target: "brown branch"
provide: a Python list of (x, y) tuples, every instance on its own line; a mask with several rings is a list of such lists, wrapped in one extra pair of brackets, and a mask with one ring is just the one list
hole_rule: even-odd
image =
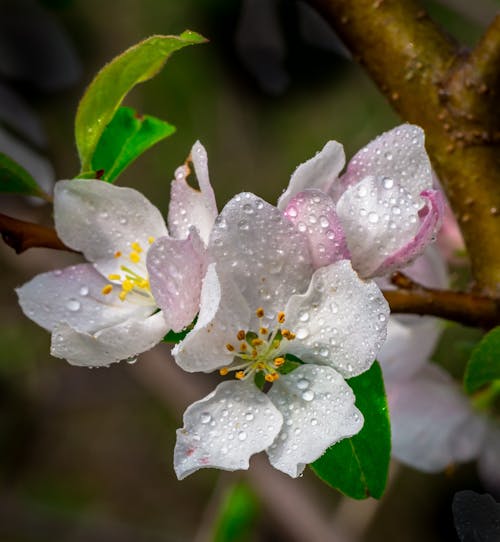
[(307, 0), (319, 9), (352, 52), (355, 59), (363, 65), (399, 114), (406, 120), (422, 126), (426, 133), (426, 147), (460, 224), (471, 260), (473, 275), (479, 289), (488, 294), (500, 296), (500, 21), (500, 17), (496, 18), (472, 53), (467, 53), (432, 22), (418, 0)]
[(11, 247), (19, 254), (32, 247), (43, 247), (74, 252), (74, 251), (66, 246), (58, 237), (56, 231), (52, 228), (16, 219), (0, 213), (0, 232), (5, 243)]

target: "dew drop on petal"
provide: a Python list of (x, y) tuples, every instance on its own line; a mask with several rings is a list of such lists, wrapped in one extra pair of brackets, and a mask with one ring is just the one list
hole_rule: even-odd
[(373, 224), (377, 223), (379, 220), (379, 215), (375, 212), (370, 212), (368, 215), (368, 221)]
[(302, 399), (308, 402), (313, 400), (314, 398), (314, 392), (311, 390), (307, 390), (302, 393)]
[(316, 426), (318, 424), (318, 420), (316, 418), (312, 418), (310, 421), (311, 425)]
[(254, 415), (250, 412), (247, 412), (245, 415), (245, 419), (248, 421), (252, 421), (254, 419)]
[(78, 300), (74, 299), (69, 299), (66, 304), (66, 308), (70, 311), (75, 312), (79, 310), (81, 306), (80, 302)]
[(209, 413), (205, 412), (201, 414), (201, 422), (202, 424), (206, 424), (210, 422), (212, 419), (211, 415)]
[(309, 386), (309, 381), (306, 379), (300, 379), (297, 383), (297, 387), (302, 390), (304, 390), (308, 388)]
[(85, 286), (82, 286), (79, 291), (79, 294), (82, 296), (87, 296), (89, 292), (89, 288)]
[(300, 340), (302, 340), (308, 337), (309, 333), (309, 331), (305, 328), (300, 328), (297, 330), (296, 337)]
[(242, 441), (246, 440), (247, 436), (247, 433), (244, 431), (240, 431), (238, 434), (238, 438), (241, 442)]

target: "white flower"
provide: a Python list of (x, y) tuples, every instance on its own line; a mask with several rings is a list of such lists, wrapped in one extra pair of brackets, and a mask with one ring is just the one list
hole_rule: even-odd
[[(344, 380), (368, 370), (385, 336), (389, 308), (375, 283), (360, 280), (347, 259), (314, 271), (306, 239), (280, 211), (252, 194), (246, 193), (237, 196), (228, 203), (216, 221), (208, 247), (212, 261), (203, 282), (199, 315), (195, 328), (172, 351), (177, 362), (184, 370), (210, 372), (218, 369), (224, 375), (234, 370), (237, 380), (223, 382), (208, 396), (190, 406), (184, 414), (184, 427), (178, 431), (174, 462), (177, 477), (182, 478), (201, 468), (214, 467), (229, 470), (248, 468), (251, 454), (266, 450), (272, 465), (294, 477), (299, 475), (307, 464), (317, 459), (332, 444), (359, 431), (364, 420), (355, 406), (353, 393)], [(279, 375), (287, 354), (297, 357), (305, 363), (287, 375)], [(268, 393), (263, 393), (252, 381), (259, 372), (272, 387)]]
[[(51, 354), (66, 359), (72, 364), (86, 366), (105, 366), (123, 359), (132, 358), (157, 344), (170, 328), (177, 332), (192, 322), (198, 311), (201, 281), (206, 269), (205, 245), (202, 239), (207, 239), (217, 212), (208, 177), (206, 154), (200, 143), (193, 146), (192, 158), (202, 191), (201, 193), (186, 186), (187, 165), (179, 169), (172, 185), (172, 199), (169, 219), (175, 238), (170, 237), (161, 214), (142, 194), (130, 188), (118, 187), (99, 180), (81, 180), (61, 181), (56, 184), (54, 198), (54, 215), (57, 234), (66, 245), (83, 253), (89, 262), (39, 275), (18, 289), (19, 302), (26, 315), (52, 333)], [(182, 220), (176, 216), (181, 212)]]
[(290, 181), (288, 188), (279, 199), (278, 206), (308, 237), (315, 267), (325, 265), (349, 256), (354, 267), (362, 277), (382, 276), (412, 262), (433, 239), (440, 226), (444, 208), (444, 200), (441, 192), (433, 190), (433, 177), (430, 163), (424, 147), (424, 133), (419, 127), (405, 124), (381, 135), (356, 154), (350, 162), (345, 173), (339, 177), (345, 161), (344, 150), (338, 142), (331, 141), (314, 157), (297, 168)]

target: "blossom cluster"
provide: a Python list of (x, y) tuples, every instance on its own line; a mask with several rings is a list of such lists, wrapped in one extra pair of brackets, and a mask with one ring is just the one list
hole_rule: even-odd
[(200, 190), (188, 186), (189, 161), (177, 169), (172, 185), (167, 225), (158, 210), (136, 190), (114, 186), (103, 181), (78, 179), (57, 182), (54, 197), (55, 228), (64, 244), (84, 254), (88, 262), (39, 275), (17, 290), (23, 312), (52, 333), (51, 354), (81, 366), (103, 366), (134, 357), (159, 343), (169, 331), (189, 331), (172, 351), (176, 363), (188, 372), (219, 372), (224, 379), (211, 394), (191, 405), (184, 414), (184, 427), (178, 430), (173, 464), (180, 479), (199, 469), (213, 467), (229, 470), (248, 468), (250, 456), (265, 450), (274, 467), (294, 477), (335, 443), (360, 432), (364, 417), (355, 405), (355, 397), (346, 380), (369, 370), (386, 338), (389, 308), (375, 280), (412, 263), (435, 237), (441, 223), (444, 206), (441, 192), (433, 188), (433, 177), (421, 128), (404, 124), (378, 137), (354, 156), (345, 169), (344, 147), (330, 140), (320, 152), (297, 168), (275, 207), (250, 192), (235, 195), (219, 213), (209, 178), (206, 151), (198, 141), (189, 155)]

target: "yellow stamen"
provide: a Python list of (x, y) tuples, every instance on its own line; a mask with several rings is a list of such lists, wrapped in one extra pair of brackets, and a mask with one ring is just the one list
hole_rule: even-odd
[(274, 365), (277, 367), (282, 366), (285, 362), (285, 358), (281, 357), (278, 357), (274, 359)]
[(239, 330), (237, 334), (237, 339), (240, 341), (244, 340), (246, 335), (245, 331), (243, 330)]
[(273, 382), (274, 380), (274, 376), (271, 374), (266, 374), (265, 376), (265, 380), (268, 382)]
[(110, 294), (113, 289), (113, 286), (110, 284), (108, 284), (102, 288), (101, 292), (103, 295), (107, 295)]
[(114, 258), (120, 258), (122, 256), (122, 252), (120, 251), (116, 251), (114, 255)]
[(130, 260), (134, 263), (139, 263), (140, 261), (140, 257), (138, 253), (136, 252), (131, 252), (129, 256)]
[(142, 248), (140, 244), (137, 242), (133, 242), (132, 244), (131, 242), (131, 247), (135, 252), (140, 253), (142, 252)]
[(262, 327), (259, 329), (259, 333), (262, 335), (267, 335), (269, 333), (268, 328)]
[(287, 339), (289, 339), (290, 334), (291, 332), (287, 329), (283, 329), (281, 332), (282, 336)]
[(148, 239), (148, 243), (151, 244), (155, 241), (155, 238), (151, 236)]
[(124, 301), (128, 293), (129, 292), (123, 291), (121, 291), (119, 295), (119, 299), (122, 301)]
[(287, 337), (290, 341), (295, 339), (296, 338), (296, 334), (292, 332), (290, 332), (288, 337)]
[(258, 354), (257, 352), (258, 351), (254, 349), (251, 354), (253, 358), (256, 358)]
[(256, 310), (256, 316), (259, 318), (263, 318), (265, 313), (264, 314), (264, 309), (261, 307)]
[(248, 347), (247, 343), (241, 343), (240, 346), (240, 350), (241, 352), (245, 352), (246, 351)]
[(219, 373), (222, 377), (223, 376), (227, 375), (229, 371), (227, 367), (222, 367), (224, 368), (219, 369)]
[(277, 321), (281, 324), (285, 322), (285, 313), (283, 311), (279, 311), (277, 315)]
[(274, 373), (272, 374), (273, 378), (273, 382), (274, 381), (278, 380), (280, 376), (279, 373)]
[(140, 288), (147, 289), (149, 288), (149, 281), (144, 279), (144, 280), (139, 281), (138, 285)]
[(258, 362), (256, 366), (257, 370), (263, 370), (265, 368), (265, 364), (262, 362)]
[(122, 286), (123, 291), (128, 292), (132, 291), (134, 287), (134, 286), (133, 282), (127, 279), (123, 281)]
[(118, 274), (109, 274), (108, 277), (109, 280), (120, 280), (121, 278), (122, 277)]
[(231, 352), (233, 352), (235, 349), (233, 345), (229, 343), (227, 344), (226, 345), (226, 349)]
[(244, 371), (239, 371), (235, 373), (235, 377), (240, 380), (244, 378), (245, 374)]
[(256, 338), (251, 341), (252, 346), (259, 346), (263, 344), (263, 340), (258, 338)]

